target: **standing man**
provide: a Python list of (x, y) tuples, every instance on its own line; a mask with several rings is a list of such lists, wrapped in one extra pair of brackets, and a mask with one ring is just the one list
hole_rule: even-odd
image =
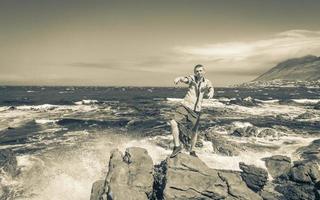
[[(170, 157), (173, 158), (182, 151), (182, 145), (180, 145), (180, 141), (179, 137), (187, 134), (191, 134), (191, 140), (190, 155), (197, 157), (194, 148), (197, 141), (198, 129), (200, 117), (200, 113), (203, 99), (205, 95), (210, 99), (214, 94), (214, 89), (211, 82), (207, 79), (204, 78), (205, 70), (203, 65), (198, 64), (194, 68), (194, 74), (186, 77), (178, 77), (173, 80), (176, 85), (179, 83), (184, 83), (189, 85), (187, 93), (181, 105), (177, 109), (175, 114), (173, 118), (170, 122), (172, 135), (173, 135), (174, 147), (173, 151)], [(184, 124), (188, 124), (187, 128)]]

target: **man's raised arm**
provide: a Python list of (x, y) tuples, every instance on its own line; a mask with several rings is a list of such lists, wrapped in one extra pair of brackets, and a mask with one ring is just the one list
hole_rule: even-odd
[(210, 99), (212, 99), (214, 94), (214, 89), (211, 82), (212, 81), (208, 81), (207, 86), (208, 90), (207, 97)]
[(174, 84), (176, 85), (181, 82), (186, 84), (189, 83), (189, 79), (186, 77), (176, 77), (174, 80)]

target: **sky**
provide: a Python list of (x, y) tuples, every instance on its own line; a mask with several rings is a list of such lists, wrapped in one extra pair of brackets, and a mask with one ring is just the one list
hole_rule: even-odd
[(130, 0), (126, 1), (116, 0), (59, 1), (53, 0), (0, 0), (0, 85), (70, 85), (93, 86), (173, 86), (173, 79), (177, 76), (185, 76), (193, 73), (193, 67), (197, 64), (204, 64), (206, 71), (206, 77), (212, 81), (215, 86), (226, 86), (251, 81), (280, 62), (290, 58), (305, 56), (310, 54), (320, 56), (320, 0), (314, 0), (202, 0)]

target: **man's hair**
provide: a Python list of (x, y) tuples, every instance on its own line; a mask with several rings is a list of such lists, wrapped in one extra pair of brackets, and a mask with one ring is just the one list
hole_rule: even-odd
[(194, 71), (198, 68), (203, 67), (204, 69), (204, 66), (200, 64), (197, 64), (196, 66), (195, 64)]

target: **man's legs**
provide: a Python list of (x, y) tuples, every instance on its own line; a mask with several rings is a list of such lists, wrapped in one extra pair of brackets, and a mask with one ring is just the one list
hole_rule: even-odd
[(198, 131), (194, 131), (191, 138), (191, 142), (190, 155), (195, 156), (193, 157), (198, 157), (197, 154), (196, 154), (194, 149), (197, 141)]
[(179, 130), (177, 122), (173, 119), (170, 122), (171, 128), (171, 132), (173, 136), (174, 147), (175, 146), (180, 146), (179, 137)]
[(198, 131), (194, 131), (196, 132), (193, 132), (191, 139), (191, 144), (190, 153), (192, 150), (193, 152), (197, 141)]
[(180, 144), (179, 137), (179, 130), (177, 122), (173, 119), (170, 121), (171, 127), (171, 131), (173, 136), (174, 148), (172, 154), (169, 156), (172, 158), (174, 157), (181, 152), (182, 148)]
[(198, 132), (200, 117), (200, 113), (197, 113), (197, 117), (192, 119), (194, 120), (192, 121), (194, 125), (192, 129), (191, 143), (190, 154), (191, 155), (197, 157), (197, 156), (194, 149), (195, 149), (196, 141), (197, 143)]

